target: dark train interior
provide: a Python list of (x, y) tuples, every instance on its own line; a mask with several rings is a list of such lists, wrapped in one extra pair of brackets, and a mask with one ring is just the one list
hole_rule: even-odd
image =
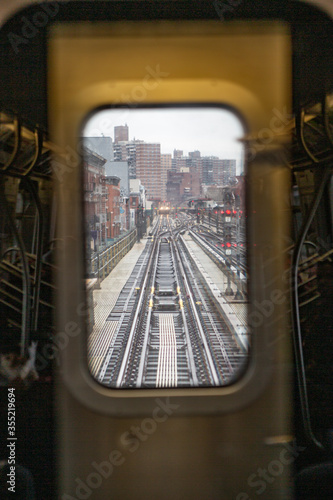
[[(222, 22), (267, 20), (280, 19), (290, 26), (292, 43), (292, 115), (281, 112), (280, 119), (293, 138), (285, 159), (290, 170), (292, 188), (281, 203), (290, 204), (292, 215), (291, 237), (288, 248), (290, 295), (289, 309), (291, 328), (287, 333), (292, 342), (294, 351), (293, 430), (300, 453), (293, 465), (293, 496), (280, 496), (299, 500), (332, 498), (333, 464), (333, 404), (332, 399), (333, 361), (333, 177), (333, 9), (330, 1), (245, 0), (236, 2), (192, 1), (66, 1), (45, 3), (23, 2), (24, 10), (5, 13), (0, 30), (0, 305), (1, 402), (0, 409), (1, 446), (0, 461), (9, 456), (6, 448), (8, 388), (14, 386), (16, 393), (16, 431), (19, 445), (16, 450), (17, 464), (31, 471), (17, 480), (17, 491), (33, 477), (35, 496), (18, 498), (57, 498), (57, 409), (54, 402), (55, 372), (61, 370), (53, 343), (57, 310), (55, 303), (57, 264), (56, 255), (63, 247), (57, 236), (57, 200), (53, 190), (52, 154), (58, 152), (49, 134), (47, 59), (49, 29), (55, 23), (72, 22), (72, 30), (81, 20), (92, 23), (124, 20), (180, 20), (185, 21), (218, 20)], [(13, 498), (8, 493), (4, 475), (7, 466), (3, 465), (1, 475), (1, 498)], [(33, 17), (42, 8), (45, 16)]]

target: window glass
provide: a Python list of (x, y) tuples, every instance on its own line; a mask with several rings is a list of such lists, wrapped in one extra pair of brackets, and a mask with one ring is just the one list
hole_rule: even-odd
[(247, 322), (246, 211), (243, 144), (240, 140), (244, 134), (243, 126), (235, 114), (226, 109), (194, 107), (190, 108), (112, 108), (97, 112), (87, 121), (82, 134), (84, 165), (84, 191), (88, 302), (90, 306), (88, 341), (89, 368), (94, 378), (103, 384), (115, 388), (200, 387), (228, 385), (238, 378), (246, 364), (249, 348), (249, 330)]

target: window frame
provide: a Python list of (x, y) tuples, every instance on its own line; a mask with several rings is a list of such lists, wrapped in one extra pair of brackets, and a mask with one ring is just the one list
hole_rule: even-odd
[[(60, 352), (62, 370), (61, 379), (70, 391), (79, 401), (95, 411), (117, 416), (145, 415), (151, 411), (157, 398), (170, 398), (177, 407), (177, 414), (195, 415), (228, 413), (248, 405), (262, 394), (266, 387), (274, 387), (282, 373), (282, 363), (288, 362), (290, 345), (286, 335), (269, 342), (271, 327), (264, 321), (254, 328), (251, 357), (243, 376), (230, 385), (221, 387), (160, 389), (108, 389), (93, 379), (88, 368), (84, 310), (86, 302), (82, 279), (84, 272), (84, 246), (82, 208), (80, 202), (83, 193), (78, 193), (78, 185), (83, 186), (81, 169), (77, 165), (66, 170), (66, 182), (57, 182), (57, 193), (62, 202), (60, 218), (61, 237), (71, 240), (59, 258), (60, 272), (58, 278), (59, 293), (57, 299), (58, 329), (66, 332), (66, 328), (71, 325), (67, 347)], [(76, 151), (78, 144), (77, 132), (88, 113), (109, 102), (105, 97), (110, 91), (110, 84), (100, 79), (86, 84), (79, 79), (66, 88), (66, 57), (64, 49), (69, 39), (73, 42), (81, 37), (101, 37), (99, 26), (80, 23), (73, 34), (71, 25), (56, 25), (51, 29), (49, 59), (50, 112), (51, 134), (62, 148), (69, 147)], [(242, 120), (250, 134), (254, 134), (268, 123), (270, 115), (259, 98), (260, 86), (258, 84), (258, 95), (244, 86), (244, 77), (234, 72), (228, 81), (222, 79), (192, 78), (190, 87), (187, 79), (173, 78), (161, 82), (155, 95), (144, 103), (149, 106), (180, 105), (189, 107), (195, 104), (215, 106), (232, 109)], [(260, 196), (260, 181), (264, 179), (270, 191), (274, 188), (274, 196), (265, 202), (270, 203), (268, 214), (262, 214), (263, 218), (270, 216), (273, 224), (279, 198), (288, 184), (288, 171), (281, 163), (279, 144), (273, 144), (249, 163), (247, 202), (250, 212)], [(247, 241), (252, 250), (248, 258), (249, 269), (260, 269), (261, 255), (259, 245), (254, 246), (256, 238), (261, 238), (263, 244), (274, 246), (277, 268), (283, 271), (284, 262), (280, 254), (281, 249), (280, 232), (288, 228), (288, 216), (282, 216), (276, 234), (268, 227), (269, 237), (265, 238), (258, 228), (258, 216), (248, 218)], [(254, 301), (263, 301), (272, 288), (271, 284), (260, 285), (261, 279), (254, 274), (248, 284), (250, 300), (249, 315), (254, 311)], [(230, 34), (230, 24), (224, 25), (204, 21), (197, 23), (209, 47), (211, 26), (223, 38), (225, 30)], [(236, 33), (243, 30), (248, 33), (271, 31), (265, 23), (251, 23), (245, 25), (236, 24)], [(277, 330), (287, 328), (287, 322), (281, 313), (286, 313), (286, 304), (279, 304), (273, 315)], [(139, 85), (140, 81), (132, 79), (117, 81), (122, 92)], [(163, 29), (163, 24), (145, 23), (137, 29)], [(277, 33), (284, 32), (285, 28), (280, 23), (273, 25)], [(71, 43), (72, 52), (82, 56), (78, 45)], [(74, 204), (71, 218), (66, 217), (69, 202)], [(278, 105), (280, 97), (275, 89), (272, 104)], [(287, 74), (282, 79), (283, 86), (288, 90), (289, 78)], [(282, 93), (282, 101), (290, 104), (289, 97)], [(245, 141), (248, 150), (252, 140), (248, 137)], [(165, 29), (172, 38), (169, 23)], [(192, 35), (195, 29), (193, 24), (189, 28)], [(258, 45), (252, 49), (257, 56)], [(176, 95), (178, 99), (170, 99), (170, 95)], [(289, 379), (285, 369), (283, 377)], [(244, 65), (248, 62), (244, 55)], [(285, 285), (280, 281), (281, 289)], [(72, 293), (67, 292), (69, 286)]]

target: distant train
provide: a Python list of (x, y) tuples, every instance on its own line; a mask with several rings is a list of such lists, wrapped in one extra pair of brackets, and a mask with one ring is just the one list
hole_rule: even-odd
[(172, 210), (170, 206), (171, 205), (161, 204), (158, 210), (158, 214), (161, 215), (168, 215), (170, 214)]

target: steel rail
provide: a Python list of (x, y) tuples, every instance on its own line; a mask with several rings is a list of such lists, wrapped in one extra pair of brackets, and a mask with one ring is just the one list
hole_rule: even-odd
[(178, 247), (176, 247), (176, 253), (178, 260), (180, 268), (182, 271), (182, 276), (185, 286), (191, 307), (196, 323), (199, 335), (205, 350), (205, 354), (213, 381), (214, 386), (221, 385), (221, 381), (216, 369), (205, 334), (203, 330), (194, 300), (191, 292), (191, 288), (189, 284), (183, 264), (179, 251)]
[[(141, 307), (144, 299), (146, 295), (146, 286), (149, 274), (147, 271), (140, 291), (140, 294), (135, 314), (130, 332), (127, 340), (126, 347), (125, 351), (116, 383), (116, 387), (121, 387), (127, 367), (133, 340), (137, 327), (139, 316), (141, 312)], [(155, 253), (156, 247), (156, 240), (155, 240), (148, 260), (147, 269), (149, 270), (152, 264), (152, 260)]]
[(104, 376), (107, 369), (108, 368), (113, 351), (113, 346), (116, 340), (120, 330), (122, 326), (127, 313), (127, 309), (130, 301), (132, 298), (137, 286), (139, 278), (142, 272), (143, 268), (146, 264), (147, 259), (143, 259), (143, 261), (136, 275), (134, 282), (123, 307), (122, 313), (118, 323), (117, 329), (113, 338), (113, 343), (110, 347), (106, 356), (103, 362), (102, 367), (98, 376), (99, 381), (103, 381)]
[[(235, 372), (232, 366), (228, 355), (226, 349), (225, 345), (216, 327), (215, 321), (208, 307), (205, 299), (194, 277), (193, 272), (190, 265), (188, 263), (189, 272), (192, 273), (194, 284), (197, 290), (197, 293), (203, 306), (204, 306), (205, 312), (210, 321), (210, 325), (213, 330), (220, 345), (222, 355), (231, 375)], [(182, 237), (182, 242), (185, 247), (183, 238)]]
[[(186, 315), (185, 314), (184, 307), (180, 307), (182, 317), (185, 336), (187, 346), (188, 360), (189, 369), (192, 377), (193, 385), (198, 386), (199, 384), (197, 375), (197, 371), (195, 366), (191, 340), (187, 323)], [(177, 248), (175, 243), (173, 240), (172, 244), (171, 253), (174, 264), (175, 271), (178, 288), (179, 292), (178, 291), (179, 301), (180, 305), (183, 304), (182, 293), (181, 295), (180, 279), (177, 270), (175, 255), (176, 249)]]
[(136, 387), (142, 387), (143, 375), (144, 368), (146, 363), (147, 350), (148, 344), (149, 334), (151, 319), (153, 304), (154, 288), (158, 262), (158, 257), (160, 249), (160, 244), (162, 243), (158, 239), (157, 250), (157, 254), (153, 271), (152, 280), (152, 284), (150, 296), (149, 301), (148, 313), (146, 327), (144, 337), (144, 343), (143, 343), (137, 380)]

